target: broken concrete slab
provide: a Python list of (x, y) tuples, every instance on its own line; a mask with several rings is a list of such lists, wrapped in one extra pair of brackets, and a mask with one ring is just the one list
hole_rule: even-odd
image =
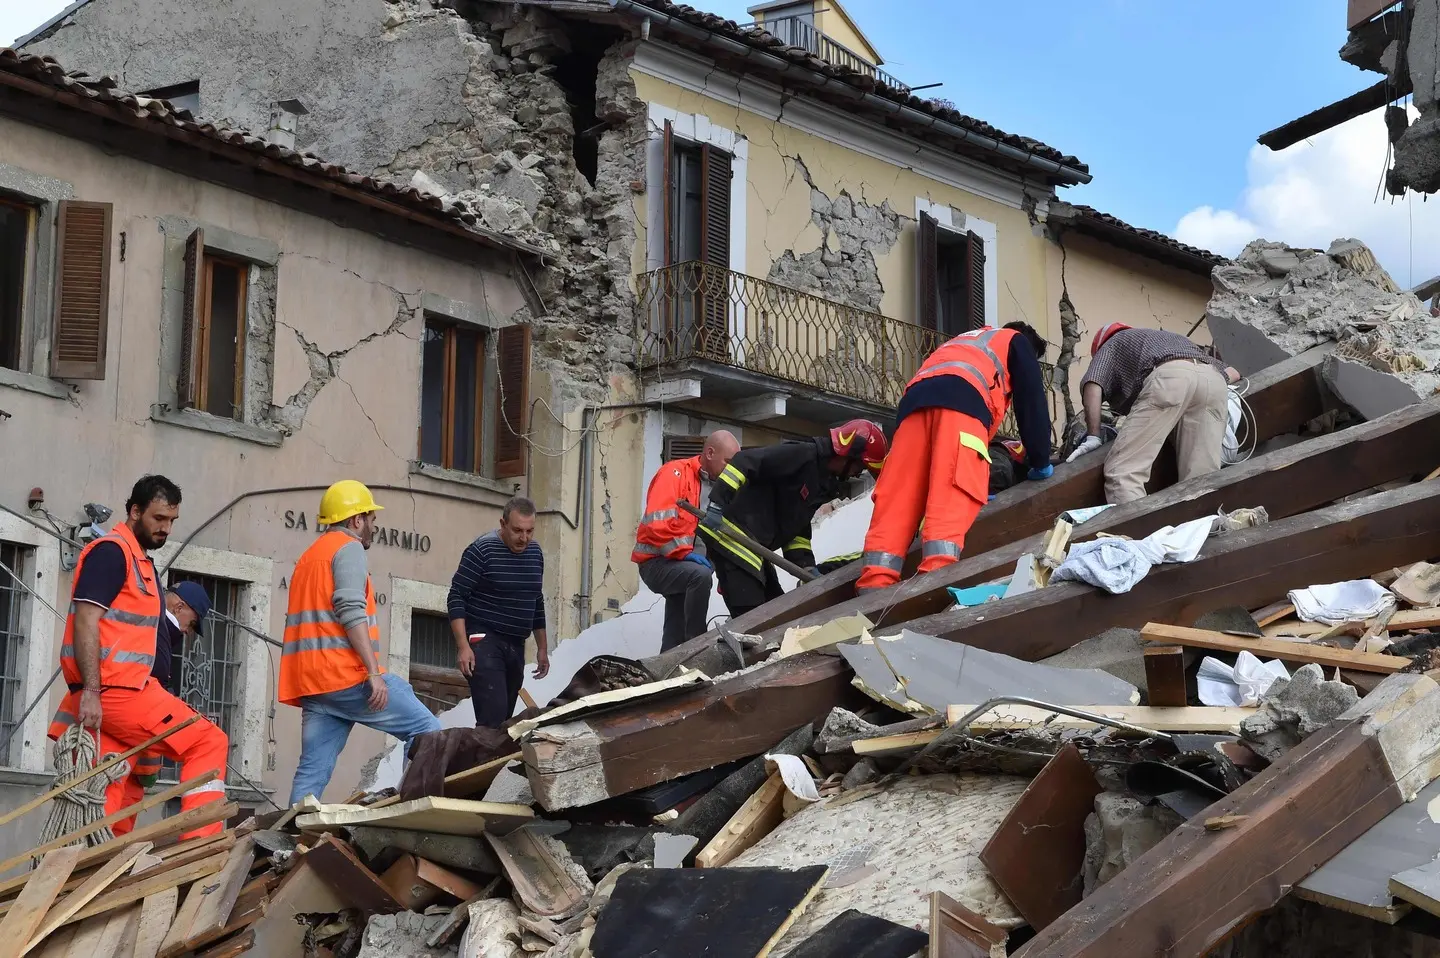
[(391, 915), (374, 915), (367, 922), (358, 958), (457, 958), (458, 950), (454, 945), (434, 947), (427, 945), (427, 939), (448, 918), (444, 914), (424, 915), (406, 911)]
[(840, 653), (856, 672), (855, 685), (878, 700), (901, 710), (918, 714), (943, 713), (949, 705), (959, 702), (982, 702), (999, 695), (1026, 696), (1057, 704), (1134, 704), (1139, 701), (1138, 688), (1103, 672), (1059, 668), (1029, 662), (999, 653), (951, 642), (903, 629), (899, 635), (840, 646)]
[(1088, 898), (1097, 889), (1142, 856), (1182, 823), (1182, 818), (1161, 805), (1148, 805), (1131, 796), (1113, 792), (1104, 792), (1097, 795), (1094, 802), (1094, 812), (1086, 818), (1084, 826), (1086, 845), (1083, 867), (1083, 897)]
[(493, 855), (483, 841), (475, 837), (442, 835), (433, 833), (364, 826), (358, 826), (347, 829), (351, 843), (362, 852), (371, 868), (380, 872), (389, 867), (400, 853), (409, 853), (444, 866), (491, 875), (498, 874), (499, 867)]
[(1256, 753), (1273, 762), (1308, 736), (1338, 717), (1359, 701), (1358, 692), (1348, 684), (1337, 680), (1326, 681), (1321, 667), (1312, 663), (1301, 667), (1287, 679), (1277, 679), (1261, 701), (1256, 714), (1241, 722), (1241, 736)]
[(1375, 369), (1365, 364), (1331, 355), (1327, 357), (1321, 368), (1322, 381), (1338, 400), (1366, 420), (1374, 420), (1394, 411), (1421, 401), (1424, 397), (1418, 394), (1414, 388), (1391, 373)]
[(458, 958), (521, 958), (527, 953), (521, 948), (523, 933), (519, 920), (519, 911), (509, 899), (487, 899), (469, 904), (469, 920), (460, 940)]
[(1143, 687), (1146, 680), (1143, 661), (1145, 644), (1138, 629), (1116, 627), (1106, 630), (1059, 653), (1041, 660), (1040, 664), (1074, 670), (1100, 670), (1136, 687)]
[(846, 910), (852, 908), (915, 929), (929, 929), (929, 892), (941, 891), (1000, 927), (1014, 928), (1024, 921), (995, 883), (978, 856), (1027, 786), (1027, 779), (1007, 775), (939, 774), (904, 777), (866, 786), (809, 807), (788, 819), (728, 865), (791, 868), (840, 862), (861, 846), (869, 845), (865, 866), (850, 884), (824, 889), (772, 953), (779, 958)]

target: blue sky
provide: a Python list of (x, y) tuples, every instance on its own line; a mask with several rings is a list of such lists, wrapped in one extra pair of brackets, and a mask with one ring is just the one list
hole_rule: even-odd
[[(1337, 236), (1355, 236), (1369, 243), (1402, 285), (1440, 273), (1440, 201), (1375, 199), (1375, 185), (1384, 173), (1385, 143), (1378, 115), (1368, 116), (1278, 155), (1255, 146), (1258, 134), (1378, 80), (1338, 60), (1337, 50), (1345, 38), (1345, 0), (984, 0), (842, 0), (887, 61), (887, 68), (910, 84), (945, 83), (933, 93), (953, 101), (959, 110), (1011, 132), (1034, 137), (1088, 162), (1095, 182), (1061, 195), (1230, 255), (1256, 236), (1321, 247)], [(0, 38), (16, 37), (66, 5), (60, 0), (0, 0)], [(752, 0), (691, 0), (710, 11), (742, 21)]]

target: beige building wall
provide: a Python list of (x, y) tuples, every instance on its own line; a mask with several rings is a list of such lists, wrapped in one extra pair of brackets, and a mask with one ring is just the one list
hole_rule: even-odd
[[(106, 379), (69, 383), (12, 373), (0, 379), (1, 502), (23, 512), (31, 487), (43, 488), (45, 506), (66, 522), (76, 521), (85, 502), (106, 504), (120, 517), (132, 482), (143, 473), (162, 472), (180, 484), (185, 495), (173, 540), (158, 557), (178, 569), (237, 582), (239, 620), (277, 640), (282, 636), (289, 575), (313, 537), (321, 489), (340, 478), (357, 478), (375, 487), (387, 538), (369, 551), (370, 570), (380, 601), (380, 634), (390, 669), (403, 674), (409, 666), (410, 611), (444, 612), (443, 596), (463, 547), (498, 523), (500, 507), (513, 493), (530, 491), (541, 509), (540, 540), (547, 554), (546, 599), (552, 641), (578, 632), (576, 605), (583, 558), (580, 415), (550, 389), (542, 362), (532, 372), (530, 475), (518, 481), (439, 479), (416, 473), (423, 317), (435, 305), (504, 325), (523, 303), (507, 254), (472, 246), (461, 262), (391, 242), (261, 199), (99, 149), (89, 143), (0, 118), (0, 184), (44, 183), (76, 199), (114, 203)], [(189, 425), (173, 425), (156, 405), (175, 373), (163, 357), (167, 236), (179, 224), (203, 224), (214, 238), (223, 232), (273, 250), (276, 327), (271, 403), (283, 408), (314, 392), (293, 435), (230, 436), (228, 422), (187, 411)], [(276, 703), (278, 650), (244, 637), (237, 672), (236, 769), (284, 802), (299, 754), (300, 710)], [(605, 510), (633, 500), (639, 483), (643, 410), (623, 408), (597, 414), (594, 430), (597, 489), (591, 504), (596, 581), (621, 596), (634, 580), (606, 574), (627, 561), (634, 522)], [(72, 582), (56, 542), (17, 519), (0, 522), (0, 537), (35, 549), (26, 579), (55, 609), (66, 609)], [(0, 771), (0, 782), (29, 787), (42, 782), (49, 755), (44, 729), (64, 688), (57, 684), (24, 727), (13, 768)], [(25, 702), (40, 690), (56, 663), (63, 622), (33, 602)], [(355, 787), (363, 764), (382, 748), (381, 734), (356, 728), (325, 797), (337, 801)], [(619, 402), (635, 394), (623, 376), (612, 385)], [(21, 840), (0, 834), (0, 852)]]

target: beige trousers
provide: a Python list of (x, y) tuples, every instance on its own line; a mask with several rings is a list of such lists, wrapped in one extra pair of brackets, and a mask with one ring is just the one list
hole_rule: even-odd
[(1169, 434), (1175, 433), (1180, 481), (1221, 468), (1222, 445), (1226, 429), (1228, 392), (1225, 377), (1210, 363), (1177, 359), (1158, 366), (1146, 380), (1105, 461), (1105, 490), (1107, 503), (1117, 505), (1144, 498), (1152, 466)]

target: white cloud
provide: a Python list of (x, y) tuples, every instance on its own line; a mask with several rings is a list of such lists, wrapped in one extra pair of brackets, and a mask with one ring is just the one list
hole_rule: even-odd
[(1277, 153), (1257, 144), (1251, 149), (1247, 163), (1247, 186), (1234, 210), (1200, 206), (1182, 217), (1173, 234), (1182, 241), (1233, 257), (1252, 239), (1263, 238), (1299, 246), (1325, 248), (1335, 238), (1354, 237), (1368, 244), (1399, 284), (1412, 285), (1440, 273), (1440, 199), (1409, 194), (1400, 200), (1376, 191), (1385, 170), (1387, 147), (1383, 111), (1378, 110)]

